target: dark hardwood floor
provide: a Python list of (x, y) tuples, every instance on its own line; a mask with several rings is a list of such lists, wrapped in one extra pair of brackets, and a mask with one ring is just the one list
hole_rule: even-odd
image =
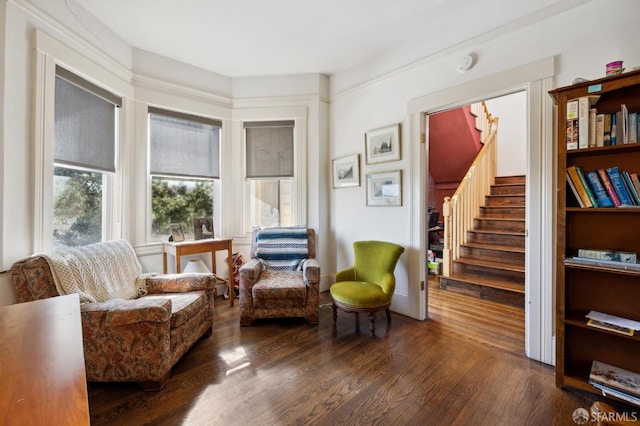
[(337, 328), (332, 327), (332, 313), (327, 294), (322, 294), (319, 325), (311, 326), (300, 320), (263, 320), (250, 327), (239, 327), (238, 304), (230, 308), (228, 301), (217, 300), (214, 334), (197, 342), (174, 368), (171, 379), (161, 392), (145, 392), (134, 384), (88, 384), (91, 425), (353, 425), (357, 424), (438, 425), (573, 425), (572, 412), (579, 407), (588, 409), (595, 400), (604, 400), (618, 408), (632, 411), (633, 407), (617, 405), (595, 395), (554, 387), (554, 368), (528, 359), (520, 352), (492, 345), (493, 337), (470, 339), (467, 333), (459, 333), (458, 324), (434, 319), (418, 321), (392, 312), (392, 325), (387, 325), (384, 313), (378, 314), (377, 337), (369, 336), (367, 315), (360, 315), (360, 334), (355, 332), (354, 315), (339, 311)]

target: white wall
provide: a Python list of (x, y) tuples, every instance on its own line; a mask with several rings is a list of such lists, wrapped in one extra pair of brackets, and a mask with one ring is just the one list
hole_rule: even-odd
[(526, 175), (527, 169), (527, 165), (526, 161), (527, 155), (526, 151), (527, 145), (527, 130), (526, 91), (521, 91), (512, 94), (486, 100), (487, 109), (494, 116), (499, 118), (498, 126), (497, 145), (497, 176), (505, 176)]

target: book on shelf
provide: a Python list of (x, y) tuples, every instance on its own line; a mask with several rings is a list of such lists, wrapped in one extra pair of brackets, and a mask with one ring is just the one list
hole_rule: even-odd
[(605, 123), (604, 114), (600, 113), (601, 114), (596, 114), (595, 133), (595, 143), (596, 147), (600, 147), (604, 146), (604, 129)]
[(599, 259), (593, 259), (591, 258), (575, 256), (565, 259), (565, 265), (586, 266), (607, 269), (612, 270), (633, 272), (635, 273), (640, 272), (640, 264), (636, 263), (632, 263)]
[(590, 108), (589, 111), (589, 148), (595, 148), (596, 146), (596, 117), (598, 114), (598, 110), (594, 108)]
[(581, 167), (577, 166), (573, 166), (581, 182), (583, 187), (584, 187), (588, 197), (594, 207), (597, 207), (597, 202), (596, 198), (589, 185), (583, 171)]
[(616, 139), (618, 138), (617, 115), (615, 112), (610, 115), (611, 119), (611, 138), (610, 136), (611, 145), (617, 145), (618, 140)]
[(582, 206), (589, 208), (594, 207), (593, 200), (595, 200), (591, 191), (586, 185), (586, 181), (581, 175), (581, 169), (577, 166), (571, 166), (566, 169), (570, 178), (574, 185), (579, 197), (582, 201)]
[(638, 143), (637, 122), (637, 113), (633, 112), (630, 112), (628, 116), (628, 143)]
[(599, 389), (605, 388), (616, 391), (622, 394), (627, 395), (634, 399), (640, 399), (640, 374), (615, 366), (610, 365), (600, 361), (593, 360), (591, 370), (589, 376), (589, 383), (593, 385), (598, 385)]
[(587, 325), (592, 327), (601, 329), (625, 335), (632, 336), (634, 335), (635, 330), (629, 328), (607, 323), (592, 318), (587, 321)]
[(589, 109), (588, 124), (588, 147), (593, 148), (591, 147), (596, 147), (596, 121), (597, 111), (594, 107)]
[(625, 104), (621, 104), (621, 111), (618, 112), (618, 123), (617, 123), (619, 131), (618, 135), (622, 134), (622, 143), (627, 145), (629, 141), (628, 136), (628, 110)]
[[(577, 98), (578, 104), (578, 148), (582, 149), (590, 147), (590, 111), (592, 107), (598, 100), (600, 96), (596, 95), (591, 96), (584, 96)], [(595, 145), (595, 138), (594, 140), (594, 147)]]
[(636, 405), (640, 406), (640, 398), (631, 395), (620, 391), (611, 387), (597, 383), (590, 383), (593, 387), (601, 391), (602, 395), (606, 397), (613, 397), (627, 402)]
[(638, 177), (637, 173), (630, 173), (629, 176), (636, 191), (639, 195), (640, 197), (640, 180)]
[(621, 203), (605, 169), (601, 168), (602, 169), (598, 169), (598, 173), (604, 187), (607, 193), (611, 199), (615, 207), (620, 207)]
[(570, 176), (568, 170), (566, 173), (566, 178), (567, 182), (573, 193), (575, 198), (578, 202), (579, 206), (582, 208), (586, 207), (585, 206)]
[(566, 119), (566, 150), (573, 150), (578, 149), (578, 100), (572, 100), (567, 102)]
[(627, 188), (627, 189), (631, 195), (632, 200), (634, 203), (634, 205), (640, 205), (640, 194), (637, 190), (632, 181), (630, 175), (627, 171), (622, 171), (621, 174), (623, 178), (623, 180)]
[(618, 167), (614, 165), (613, 167), (607, 168), (606, 171), (614, 188), (620, 202), (620, 206), (633, 206), (634, 204), (628, 191), (624, 183)]
[(603, 140), (604, 146), (610, 146), (611, 144), (611, 114), (603, 114), (604, 116), (604, 121)]
[(583, 258), (587, 258), (599, 260), (615, 261), (619, 262), (632, 263), (637, 263), (637, 254), (634, 252), (603, 249), (579, 248), (578, 251), (577, 256)]
[(608, 195), (596, 171), (585, 172), (585, 177), (592, 192), (596, 200), (596, 207), (613, 207), (613, 203), (611, 199)]

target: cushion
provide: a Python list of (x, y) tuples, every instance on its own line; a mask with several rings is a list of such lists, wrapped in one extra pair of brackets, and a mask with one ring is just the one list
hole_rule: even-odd
[(307, 259), (309, 254), (308, 249), (307, 232), (306, 228), (298, 227), (275, 227), (273, 228), (263, 228), (258, 231), (256, 237), (256, 257), (264, 262), (270, 270), (279, 271), (295, 271), (300, 265), (303, 260)]
[(172, 329), (180, 326), (194, 315), (200, 312), (206, 304), (207, 300), (206, 292), (202, 291), (190, 291), (192, 292), (180, 293), (157, 294), (144, 296), (141, 299), (152, 299), (171, 300), (171, 319), (170, 326)]
[(268, 270), (262, 272), (259, 280), (252, 288), (252, 295), (254, 303), (254, 307), (259, 308), (275, 308), (273, 307), (287, 308), (299, 306), (305, 306), (307, 290), (303, 279), (302, 272), (298, 272), (274, 271)]
[(333, 284), (330, 288), (331, 297), (338, 302), (349, 305), (361, 307), (375, 307), (382, 306), (390, 302), (390, 297), (385, 293), (379, 285), (367, 282), (357, 281), (344, 281)]

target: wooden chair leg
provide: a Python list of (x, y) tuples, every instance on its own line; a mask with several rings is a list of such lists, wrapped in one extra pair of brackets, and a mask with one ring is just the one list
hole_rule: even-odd
[(333, 324), (335, 327), (337, 320), (337, 309), (338, 309), (336, 305), (334, 304), (332, 304), (333, 312)]
[(386, 309), (387, 323), (391, 324), (389, 323), (391, 323), (391, 318), (390, 309), (388, 308)]
[(375, 312), (370, 312), (368, 317), (370, 322), (370, 328), (372, 336), (375, 336), (375, 323), (376, 319)]

